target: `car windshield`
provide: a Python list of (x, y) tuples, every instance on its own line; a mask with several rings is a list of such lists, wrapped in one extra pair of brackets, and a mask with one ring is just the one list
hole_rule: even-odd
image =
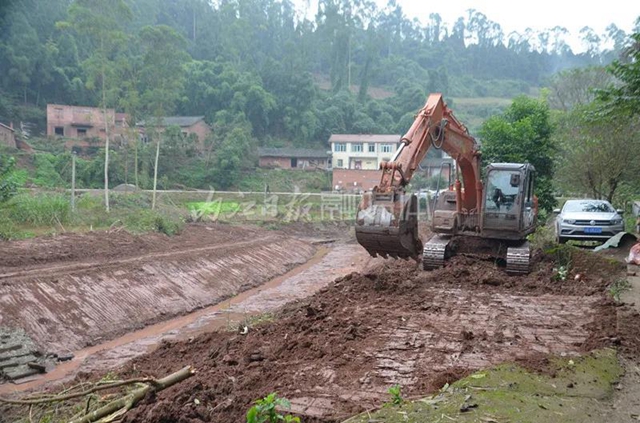
[(563, 211), (566, 212), (592, 212), (599, 213), (614, 212), (614, 209), (607, 202), (599, 201), (590, 201), (570, 201), (565, 204)]

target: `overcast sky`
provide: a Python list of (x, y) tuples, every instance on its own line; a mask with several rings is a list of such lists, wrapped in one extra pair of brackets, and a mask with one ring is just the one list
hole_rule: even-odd
[[(632, 30), (634, 22), (640, 15), (640, 0), (609, 0), (598, 2), (594, 0), (580, 1), (570, 0), (457, 0), (439, 1), (417, 0), (395, 0), (401, 5), (406, 16), (411, 18), (418, 17), (423, 23), (427, 21), (430, 13), (438, 13), (447, 24), (451, 25), (458, 17), (467, 15), (466, 10), (473, 8), (484, 14), (491, 20), (499, 23), (506, 35), (513, 31), (522, 32), (528, 27), (539, 30), (561, 26), (566, 27), (574, 37), (578, 36), (580, 29), (586, 26), (591, 26), (598, 34), (603, 33), (605, 29), (610, 23), (614, 23), (628, 33)], [(308, 2), (313, 16), (317, 8), (317, 0)], [(568, 40), (575, 51), (581, 49), (579, 43)], [(382, 9), (387, 4), (387, 0), (375, 0)], [(297, 4), (303, 4), (306, 0), (298, 0)]]

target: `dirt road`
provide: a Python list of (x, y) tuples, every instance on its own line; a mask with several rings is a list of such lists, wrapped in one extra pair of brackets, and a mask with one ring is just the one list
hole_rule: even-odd
[(126, 420), (132, 422), (179, 421), (201, 422), (218, 421), (241, 421), (252, 401), (274, 391), (290, 399), (295, 412), (304, 415), (304, 422), (340, 422), (348, 416), (381, 405), (388, 397), (387, 388), (400, 383), (404, 395), (424, 394), (479, 368), (515, 359), (522, 364), (536, 363), (547, 354), (573, 355), (616, 342), (615, 305), (605, 298), (606, 277), (620, 270), (619, 266), (605, 262), (594, 263), (589, 257), (575, 259), (574, 271), (588, 276), (578, 280), (553, 281), (553, 263), (546, 259), (536, 262), (534, 273), (525, 277), (509, 277), (489, 262), (473, 262), (464, 257), (457, 257), (445, 269), (424, 273), (411, 262), (386, 262), (373, 269), (341, 278), (312, 297), (286, 307), (275, 321), (255, 327), (246, 335), (224, 332), (207, 334), (190, 341), (164, 345), (152, 353), (135, 360), (122, 372), (128, 376), (143, 374), (166, 374), (185, 365), (194, 365), (198, 371), (196, 377), (160, 395), (156, 399), (133, 410)]

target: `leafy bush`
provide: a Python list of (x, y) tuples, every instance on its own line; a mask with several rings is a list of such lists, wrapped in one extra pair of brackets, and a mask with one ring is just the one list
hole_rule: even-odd
[(553, 227), (548, 225), (538, 226), (534, 233), (530, 234), (527, 238), (531, 245), (532, 250), (538, 250), (546, 251), (551, 249), (556, 246), (555, 235)]
[(33, 180), (34, 184), (41, 187), (64, 187), (68, 185), (62, 178), (56, 169), (56, 165), (58, 164), (58, 158), (52, 154), (48, 153), (42, 154), (34, 154), (34, 164), (36, 168), (35, 177)]
[(12, 157), (0, 156), (0, 203), (4, 202), (16, 194), (18, 184), (15, 178), (15, 174), (14, 170), (15, 164), (15, 159)]
[(300, 423), (300, 418), (289, 415), (283, 415), (278, 412), (277, 407), (288, 409), (290, 409), (291, 405), (287, 399), (278, 397), (276, 393), (272, 393), (262, 399), (256, 400), (254, 406), (250, 408), (246, 415), (247, 423), (278, 423), (282, 422), (287, 423)]

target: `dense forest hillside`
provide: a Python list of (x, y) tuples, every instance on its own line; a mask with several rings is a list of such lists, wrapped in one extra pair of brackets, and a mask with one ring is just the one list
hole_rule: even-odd
[[(197, 0), (117, 0), (98, 15), (90, 16), (100, 1), (26, 0), (0, 3), (0, 51), (5, 60), (0, 61), (0, 121), (33, 121), (41, 131), (46, 103), (99, 105), (101, 78), (96, 76), (96, 66), (106, 66), (107, 104), (138, 118), (153, 113), (143, 100), (150, 89), (144, 54), (151, 44), (149, 27), (164, 28), (178, 36), (174, 47), (187, 53), (178, 57), (183, 65), (176, 75), (178, 93), (166, 113), (205, 115), (208, 122), (223, 127), (242, 121), (260, 144), (324, 142), (331, 132), (400, 132), (429, 92), (442, 91), (449, 97), (512, 97), (542, 84), (547, 76), (564, 68), (609, 62), (627, 39), (625, 32), (611, 24), (604, 35), (585, 27), (581, 33), (588, 50), (575, 55), (566, 43), (567, 29), (557, 27), (541, 32), (504, 33), (498, 23), (490, 21), (479, 11), (471, 10), (449, 27), (444, 25), (440, 16), (432, 13), (426, 26), (408, 18), (393, 1), (384, 10), (361, 0), (320, 0), (314, 20), (308, 20), (290, 1), (268, 0), (217, 1)], [(384, 101), (376, 100), (373, 88), (395, 94)]]
[(47, 103), (105, 107), (129, 114), (129, 125), (170, 115), (203, 116), (214, 132), (205, 140), (205, 153), (195, 151), (179, 130), (166, 132), (161, 143), (142, 143), (133, 135), (124, 144), (112, 145), (113, 152), (79, 160), (79, 186), (103, 187), (107, 170), (112, 185), (128, 181), (149, 189), (157, 170), (159, 188), (190, 187), (225, 189), (242, 186), (241, 177), (255, 170), (257, 146), (290, 146), (324, 149), (331, 133), (404, 133), (429, 92), (443, 92), (449, 104), (476, 135), (485, 120), (504, 111), (518, 94), (536, 96), (560, 70), (609, 64), (632, 39), (612, 23), (602, 35), (585, 26), (580, 34), (586, 50), (576, 55), (567, 45), (568, 32), (565, 28), (507, 33), (478, 10), (470, 10), (449, 26), (436, 14), (431, 14), (426, 24), (408, 18), (393, 0), (384, 9), (363, 0), (320, 0), (315, 15), (301, 11), (289, 0), (11, 0), (0, 2), (0, 112), (0, 122), (14, 124), (23, 139), (27, 138), (38, 154), (11, 152), (25, 172), (22, 182), (39, 186), (57, 186), (69, 184), (70, 157), (63, 140), (44, 139)]

